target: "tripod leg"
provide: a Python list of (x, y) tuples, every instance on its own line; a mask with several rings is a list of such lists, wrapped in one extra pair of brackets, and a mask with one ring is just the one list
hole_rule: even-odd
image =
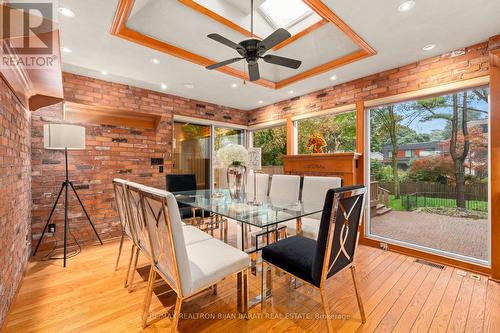
[(78, 195), (78, 194), (72, 182), (69, 182), (70, 185), (78, 201), (82, 208), (96, 235), (101, 245), (103, 245), (103, 243), (101, 239), (98, 234), (94, 224), (93, 223), (84, 206)]
[(66, 180), (65, 189), (65, 200), (64, 219), (64, 252), (63, 267), (66, 267), (67, 245), (67, 229), (68, 223), (67, 219), (68, 211), (68, 185)]
[(64, 188), (65, 183), (63, 183), (57, 197), (56, 201), (55, 201), (50, 214), (45, 225), (41, 236), (33, 253), (33, 257), (37, 252), (45, 233), (48, 225), (50, 222), (53, 214), (55, 210), (61, 195)]

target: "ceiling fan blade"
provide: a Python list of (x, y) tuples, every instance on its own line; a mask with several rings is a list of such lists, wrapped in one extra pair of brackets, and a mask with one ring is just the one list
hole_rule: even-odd
[(300, 67), (301, 63), (301, 61), (293, 59), (278, 56), (274, 55), (267, 55), (261, 58), (266, 62), (290, 68), (296, 69)]
[(279, 28), (266, 38), (258, 43), (258, 49), (259, 55), (263, 55), (266, 52), (287, 39), (291, 37), (291, 34), (286, 30), (282, 28)]
[(260, 76), (258, 64), (256, 61), (255, 63), (251, 64), (248, 65), (249, 75), (249, 80), (251, 81), (255, 81), (260, 79)]
[(217, 63), (207, 66), (206, 65), (206, 69), (213, 70), (211, 69), (216, 69), (238, 61), (243, 59), (245, 58), (233, 58), (231, 59)]
[(236, 50), (240, 55), (245, 56), (246, 50), (240, 45), (216, 33), (212, 33), (212, 34), (207, 35), (207, 37), (225, 45)]

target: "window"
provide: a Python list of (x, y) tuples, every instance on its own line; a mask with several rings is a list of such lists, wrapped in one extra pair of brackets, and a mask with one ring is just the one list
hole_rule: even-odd
[(281, 156), (286, 155), (286, 128), (287, 127), (283, 126), (276, 127), (256, 130), (253, 131), (253, 147), (260, 147), (262, 151), (262, 166), (279, 166), (283, 165), (283, 160), (282, 162)]
[(215, 127), (214, 146), (214, 150), (217, 151), (225, 145), (228, 144), (233, 144), (244, 145), (244, 130), (224, 127)]
[(267, 0), (258, 8), (268, 22), (276, 29), (279, 28), (283, 28), (288, 29), (309, 17), (315, 16), (313, 23), (319, 22), (322, 18), (301, 0), (286, 0), (286, 6), (283, 0)]
[(353, 111), (343, 113), (334, 115), (329, 115), (301, 120), (297, 121), (298, 131), (298, 154), (321, 153), (350, 152), (355, 151), (356, 141), (356, 113)]
[[(369, 109), (370, 133), (368, 137), (370, 141), (370, 211), (367, 236), (385, 242), (390, 241), (433, 253), (485, 265), (489, 263), (489, 226), (488, 129), (489, 108), (488, 104), (489, 90), (485, 88), (477, 88), (440, 96)], [(394, 149), (403, 152), (380, 161), (374, 154), (388, 151)]]

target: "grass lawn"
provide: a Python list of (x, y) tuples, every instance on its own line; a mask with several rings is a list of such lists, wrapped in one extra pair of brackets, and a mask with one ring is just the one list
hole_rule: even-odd
[[(456, 199), (434, 198), (430, 198), (418, 197), (417, 207), (441, 207), (456, 208)], [(471, 210), (483, 211), (487, 211), (488, 207), (488, 202), (482, 201), (468, 200), (466, 203), (466, 207)], [(389, 202), (390, 207), (395, 211), (406, 211), (401, 200), (406, 200), (406, 197), (402, 197), (402, 199), (395, 199), (394, 195), (390, 195)], [(415, 200), (412, 197), (411, 200)]]

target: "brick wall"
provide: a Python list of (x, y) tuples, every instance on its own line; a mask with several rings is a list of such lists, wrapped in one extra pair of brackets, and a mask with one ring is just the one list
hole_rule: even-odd
[(22, 278), (30, 253), (29, 237), (30, 233), (31, 192), (30, 137), (30, 113), (24, 109), (2, 79), (0, 77), (0, 273), (0, 328), (4, 320), (7, 312)]
[(360, 100), (364, 101), (391, 96), (426, 88), (487, 75), (489, 74), (488, 42), (485, 42), (459, 50), (379, 73), (301, 96), (279, 102), (275, 104), (252, 110), (249, 122), (253, 124), (305, 113), (323, 110), (354, 103)]
[[(70, 151), (70, 176), (76, 186), (83, 202), (103, 239), (119, 236), (121, 231), (115, 207), (112, 179), (118, 177), (135, 181), (164, 189), (165, 177), (171, 170), (172, 138), (173, 114), (240, 124), (247, 124), (247, 112), (142, 89), (71, 74), (63, 73), (65, 101), (90, 105), (105, 106), (125, 110), (156, 113), (162, 115), (163, 119), (156, 130), (149, 130), (105, 125), (85, 124), (87, 137), (86, 151)], [(43, 149), (43, 124), (51, 122), (62, 122), (62, 104), (53, 106), (32, 113), (32, 183), (33, 193), (32, 222), (33, 238), (36, 243), (38, 239), (64, 178), (64, 152)], [(80, 243), (92, 242), (95, 238), (84, 214), (74, 198), (70, 196), (71, 204), (71, 230)], [(59, 247), (62, 243), (63, 221), (63, 205), (59, 204), (54, 217), (57, 224), (56, 237)], [(150, 157), (161, 157), (165, 158), (164, 173), (159, 173), (158, 167), (150, 167)], [(43, 249), (49, 249), (55, 240), (50, 237), (44, 237)]]

